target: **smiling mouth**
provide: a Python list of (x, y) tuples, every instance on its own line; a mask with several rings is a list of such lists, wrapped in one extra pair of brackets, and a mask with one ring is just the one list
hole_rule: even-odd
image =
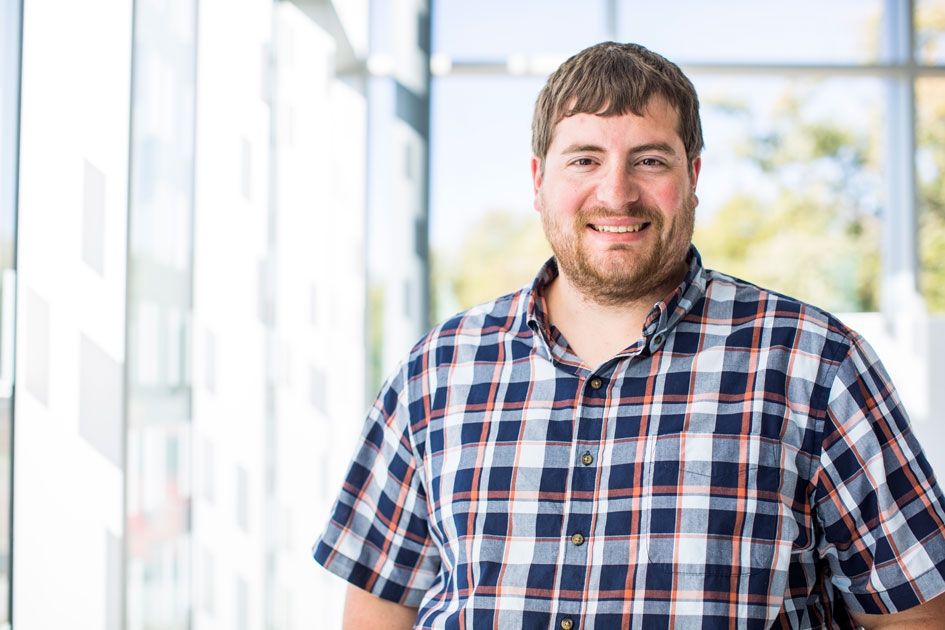
[(641, 224), (629, 225), (610, 226), (604, 225), (598, 225), (590, 224), (590, 227), (598, 232), (605, 233), (631, 233), (640, 231), (649, 225), (649, 223), (639, 223)]

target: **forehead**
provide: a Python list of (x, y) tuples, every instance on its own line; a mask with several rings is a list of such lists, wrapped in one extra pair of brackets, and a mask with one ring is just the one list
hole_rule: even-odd
[[(616, 135), (621, 138), (631, 136), (644, 135), (656, 137), (665, 142), (677, 142), (683, 145), (679, 132), (679, 113), (667, 100), (660, 96), (654, 96), (638, 115), (629, 110), (621, 114), (585, 113), (576, 113), (569, 116), (564, 116), (554, 125), (549, 151), (566, 140), (570, 141), (576, 135), (597, 134), (609, 137)], [(607, 112), (607, 104), (600, 111)]]

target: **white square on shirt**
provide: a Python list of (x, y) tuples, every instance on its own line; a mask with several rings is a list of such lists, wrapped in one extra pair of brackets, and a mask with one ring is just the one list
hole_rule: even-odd
[(713, 443), (714, 439), (712, 435), (686, 434), (684, 438), (684, 462), (711, 462), (713, 458)]
[(710, 373), (717, 374), (721, 372), (723, 368), (723, 363), (725, 355), (725, 349), (722, 347), (713, 347), (702, 350), (697, 356), (697, 366), (699, 373)]
[(472, 363), (464, 364), (466, 363), (457, 365), (450, 370), (449, 377), (449, 383), (451, 386), (464, 385), (472, 385), (474, 381), (474, 366)]
[(528, 566), (534, 561), (535, 553), (535, 539), (531, 537), (511, 537), (506, 544), (507, 556), (507, 564), (512, 565), (523, 565)]
[[(699, 493), (684, 493), (679, 497), (680, 509), (683, 511), (708, 512), (710, 504), (710, 495)], [(704, 483), (708, 481), (706, 479)]]
[(797, 377), (802, 383), (810, 380), (810, 375), (818, 374), (821, 361), (821, 357), (817, 356), (813, 356), (800, 350), (793, 353), (791, 357), (791, 372), (790, 376), (797, 375)]
[(901, 563), (906, 569), (906, 573), (913, 578), (920, 576), (933, 569), (934, 565), (931, 560), (928, 554), (921, 544), (916, 544), (902, 554)]
[(543, 467), (544, 463), (546, 448), (546, 444), (537, 442), (522, 442), (519, 448), (519, 459), (518, 466), (521, 468), (528, 468), (539, 469)]
[(678, 557), (682, 563), (700, 563), (706, 556), (706, 539), (704, 535), (680, 535), (677, 541), (676, 545)]

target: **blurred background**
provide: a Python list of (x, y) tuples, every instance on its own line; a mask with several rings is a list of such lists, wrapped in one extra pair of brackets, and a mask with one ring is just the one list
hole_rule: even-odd
[(945, 269), (945, 0), (704, 1), (565, 0), (0, 0), (0, 622), (20, 628), (237, 629), (339, 627), (344, 585), (310, 560), (310, 547), (323, 527), (369, 404), (381, 380), (431, 323), (529, 282), (549, 253), (532, 202), (529, 168), (531, 108), (545, 77), (570, 54), (601, 40), (637, 41), (681, 64), (699, 90), (706, 141), (695, 240), (705, 264), (831, 309), (870, 340), (889, 367), (935, 469), (945, 471)]

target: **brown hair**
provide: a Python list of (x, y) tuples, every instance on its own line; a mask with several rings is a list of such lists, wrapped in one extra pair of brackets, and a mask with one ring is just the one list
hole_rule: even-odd
[(532, 151), (543, 163), (552, 140), (554, 127), (562, 118), (579, 113), (594, 113), (602, 116), (623, 115), (629, 111), (640, 116), (652, 97), (661, 96), (676, 110), (679, 119), (677, 131), (685, 148), (690, 167), (703, 148), (703, 142), (697, 94), (691, 82), (674, 63), (640, 45), (603, 42), (586, 49), (568, 59), (548, 79), (537, 100), (532, 125)]

